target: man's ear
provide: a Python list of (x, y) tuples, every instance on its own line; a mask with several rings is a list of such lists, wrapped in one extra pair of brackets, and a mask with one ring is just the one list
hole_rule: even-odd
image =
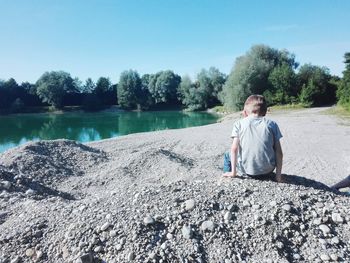
[(242, 113), (243, 117), (247, 117), (248, 115), (246, 110), (243, 110)]

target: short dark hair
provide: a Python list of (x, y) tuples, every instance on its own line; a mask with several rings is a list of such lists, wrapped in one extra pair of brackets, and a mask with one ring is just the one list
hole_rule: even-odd
[(265, 99), (264, 96), (260, 95), (252, 95), (248, 97), (245, 102), (244, 107), (246, 109), (251, 113), (254, 113), (260, 115), (258, 116), (262, 116), (266, 115), (267, 109), (267, 104)]

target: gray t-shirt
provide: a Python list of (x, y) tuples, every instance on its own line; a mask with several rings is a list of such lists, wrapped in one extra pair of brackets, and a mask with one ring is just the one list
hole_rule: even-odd
[(239, 146), (237, 160), (237, 169), (239, 174), (259, 175), (269, 173), (273, 171), (276, 165), (276, 160), (274, 146), (275, 142), (282, 138), (282, 135), (278, 126), (275, 122), (264, 117), (249, 116), (235, 122), (232, 131), (231, 137), (238, 137), (240, 141)]

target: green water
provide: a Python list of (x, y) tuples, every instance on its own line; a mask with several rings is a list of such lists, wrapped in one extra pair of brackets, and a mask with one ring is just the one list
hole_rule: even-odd
[(171, 111), (159, 111), (155, 112), (113, 112), (83, 113), (77, 112), (73, 113), (53, 114), (22, 114), (16, 115), (0, 116), (0, 152), (1, 152), (29, 141), (44, 139), (46, 140), (63, 138), (85, 142), (98, 140), (130, 134), (134, 133), (160, 130), (181, 128), (204, 125), (216, 122), (218, 116), (207, 113)]

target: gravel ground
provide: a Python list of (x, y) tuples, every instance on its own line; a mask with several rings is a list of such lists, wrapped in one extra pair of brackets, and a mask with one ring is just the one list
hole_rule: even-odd
[(239, 178), (232, 179), (222, 178), (221, 173), (223, 153), (229, 148), (231, 127), (237, 115), (227, 117), (220, 123), (201, 127), (137, 134), (85, 144), (67, 140), (45, 141), (30, 143), (10, 150), (0, 155), (0, 262), (210, 262), (350, 262), (350, 200), (345, 194), (332, 192), (327, 186), (350, 174), (350, 145), (349, 140), (350, 128), (339, 119), (323, 114), (323, 109), (312, 109), (273, 113), (269, 117), (277, 121), (283, 134), (284, 168), (286, 183), (280, 184), (273, 182)]

